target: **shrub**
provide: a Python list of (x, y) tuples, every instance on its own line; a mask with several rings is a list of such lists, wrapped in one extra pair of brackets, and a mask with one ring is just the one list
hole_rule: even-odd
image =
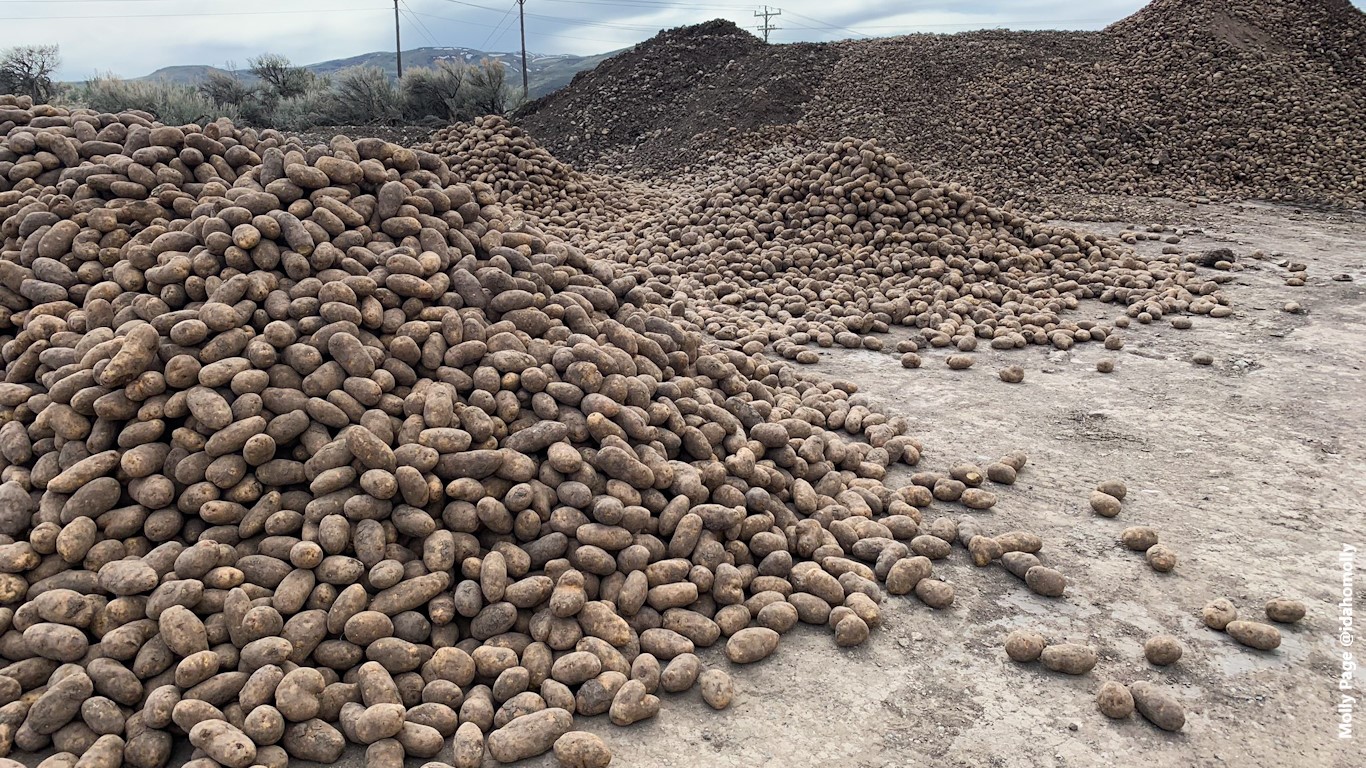
[(148, 112), (164, 123), (175, 125), (210, 121), (220, 116), (238, 120), (241, 112), (232, 104), (216, 104), (193, 86), (162, 81), (128, 81), (109, 74), (90, 79), (76, 95), (78, 102), (98, 111), (111, 113), (129, 109)]
[(434, 68), (417, 67), (407, 70), (402, 76), (399, 86), (402, 97), (404, 117), (410, 120), (418, 120), (431, 116), (446, 120), (462, 120), (468, 117), (467, 101), (465, 88), (466, 70), (463, 66), (442, 61)]
[(336, 80), (333, 88), (334, 100), (330, 117), (332, 122), (340, 124), (392, 123), (402, 119), (402, 98), (397, 86), (381, 68), (369, 66), (358, 66), (342, 70), (336, 74)]

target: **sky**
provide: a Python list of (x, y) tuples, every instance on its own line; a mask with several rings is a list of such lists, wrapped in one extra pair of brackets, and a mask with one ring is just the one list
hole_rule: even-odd
[[(0, 0), (0, 47), (16, 44), (58, 44), (61, 54), (60, 80), (82, 80), (100, 72), (135, 78), (170, 64), (244, 65), (247, 59), (264, 52), (281, 53), (300, 65), (394, 47), (394, 0), (157, 0)], [(763, 20), (755, 15), (765, 7), (782, 12), (771, 19), (773, 42), (817, 41), (926, 32), (950, 32), (997, 27), (1020, 29), (1099, 29), (1140, 9), (1146, 0), (779, 0), (769, 5), (721, 0), (525, 0), (527, 49), (539, 53), (595, 54), (626, 47), (653, 36), (658, 30), (723, 17), (754, 31)], [(519, 47), (516, 0), (398, 0), (403, 48), (447, 46), (511, 52)], [(1352, 0), (1360, 8), (1366, 0)]]

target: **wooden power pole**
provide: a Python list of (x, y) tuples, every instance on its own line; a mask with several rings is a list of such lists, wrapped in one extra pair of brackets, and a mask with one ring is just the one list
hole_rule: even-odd
[(395, 33), (396, 49), (396, 62), (397, 76), (401, 79), (403, 72), (401, 48), (400, 29), (399, 0), (394, 0)]
[(754, 17), (763, 17), (763, 23), (758, 28), (763, 34), (765, 43), (769, 43), (769, 32), (780, 30), (783, 28), (772, 25), (770, 19), (781, 15), (781, 9), (770, 10), (769, 6), (765, 5), (762, 11), (754, 11)]
[(518, 0), (519, 10), (519, 21), (521, 37), (521, 65), (524, 99), (529, 98), (527, 52), (526, 48), (525, 25), (524, 6), (526, 0)]

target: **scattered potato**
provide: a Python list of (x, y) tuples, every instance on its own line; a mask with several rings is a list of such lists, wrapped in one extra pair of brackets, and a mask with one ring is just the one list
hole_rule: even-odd
[(1265, 606), (1266, 616), (1272, 621), (1280, 623), (1294, 623), (1303, 619), (1306, 614), (1306, 609), (1303, 602), (1286, 598), (1276, 598), (1267, 602)]
[(557, 761), (561, 768), (606, 768), (612, 761), (612, 753), (598, 735), (581, 731), (571, 731), (562, 735), (554, 742), (553, 749)]
[(1098, 490), (1091, 492), (1089, 500), (1091, 508), (1098, 514), (1104, 517), (1111, 518), (1116, 517), (1121, 511), (1120, 499)]
[(1029, 589), (1037, 594), (1047, 597), (1059, 597), (1063, 595), (1067, 582), (1065, 577), (1059, 572), (1054, 569), (1042, 566), (1033, 566), (1025, 573), (1025, 581)]
[(1232, 602), (1225, 598), (1219, 598), (1206, 604), (1202, 610), (1202, 619), (1207, 627), (1223, 632), (1229, 624), (1237, 619), (1237, 611)]
[(1046, 646), (1040, 656), (1040, 661), (1050, 670), (1071, 675), (1080, 675), (1089, 672), (1096, 664), (1099, 656), (1095, 650), (1087, 646), (1076, 644), (1066, 643)]
[(1101, 686), (1097, 698), (1098, 709), (1106, 716), (1113, 719), (1121, 719), (1129, 717), (1135, 710), (1135, 701), (1129, 689), (1122, 684), (1115, 681), (1107, 681)]
[(1014, 661), (1024, 663), (1032, 662), (1039, 659), (1046, 646), (1046, 639), (1039, 633), (1027, 630), (1014, 630), (1006, 637), (1005, 648), (1008, 655)]
[(1107, 359), (1102, 359), (1097, 362), (1096, 369), (1098, 372), (1107, 374), (1113, 372), (1115, 368), (1115, 364), (1113, 360)]
[(1102, 481), (1095, 490), (1113, 497), (1117, 500), (1121, 501), (1127, 496), (1127, 487), (1122, 481), (1114, 480)]
[(1160, 666), (1168, 666), (1179, 660), (1183, 654), (1183, 647), (1177, 639), (1170, 635), (1157, 635), (1146, 641), (1144, 645), (1144, 655), (1150, 663)]
[(1146, 550), (1145, 558), (1149, 565), (1156, 571), (1163, 573), (1171, 572), (1177, 565), (1177, 554), (1168, 547), (1160, 543), (1152, 546)]
[(1185, 725), (1185, 712), (1179, 702), (1153, 684), (1141, 681), (1130, 684), (1129, 689), (1136, 709), (1146, 719), (1163, 730), (1178, 731)]
[(1022, 367), (1016, 365), (1012, 365), (1001, 369), (998, 373), (1000, 380), (1006, 383), (1014, 384), (1021, 383), (1024, 379), (1025, 373)]
[(1228, 623), (1223, 629), (1232, 638), (1241, 644), (1255, 649), (1268, 651), (1276, 649), (1281, 643), (1280, 632), (1273, 626), (1264, 623), (1240, 620), (1235, 620)]
[(1121, 535), (1121, 542), (1127, 548), (1134, 551), (1146, 551), (1158, 543), (1158, 533), (1152, 528), (1140, 526), (1125, 528)]
[(953, 370), (965, 370), (971, 367), (975, 361), (971, 355), (951, 355), (946, 360), (948, 367)]

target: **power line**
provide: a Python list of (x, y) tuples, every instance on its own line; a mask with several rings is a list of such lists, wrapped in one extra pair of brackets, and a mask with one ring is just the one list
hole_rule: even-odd
[(772, 25), (771, 18), (781, 16), (782, 9), (770, 10), (769, 6), (765, 5), (762, 11), (754, 11), (754, 17), (763, 17), (763, 23), (758, 28), (763, 34), (764, 42), (768, 44), (770, 32), (780, 30), (783, 28)]
[(482, 50), (489, 50), (489, 46), (495, 41), (495, 34), (501, 38), (501, 34), (499, 30), (506, 21), (508, 20), (513, 9), (518, 7), (517, 1), (513, 0), (513, 2), (505, 12), (502, 18), (492, 31), (491, 31), (481, 47)]
[(419, 30), (428, 41), (435, 47), (440, 47), (440, 44), (431, 32), (421, 20), (415, 16), (410, 6), (406, 0), (400, 0), (410, 20), (416, 24)]

